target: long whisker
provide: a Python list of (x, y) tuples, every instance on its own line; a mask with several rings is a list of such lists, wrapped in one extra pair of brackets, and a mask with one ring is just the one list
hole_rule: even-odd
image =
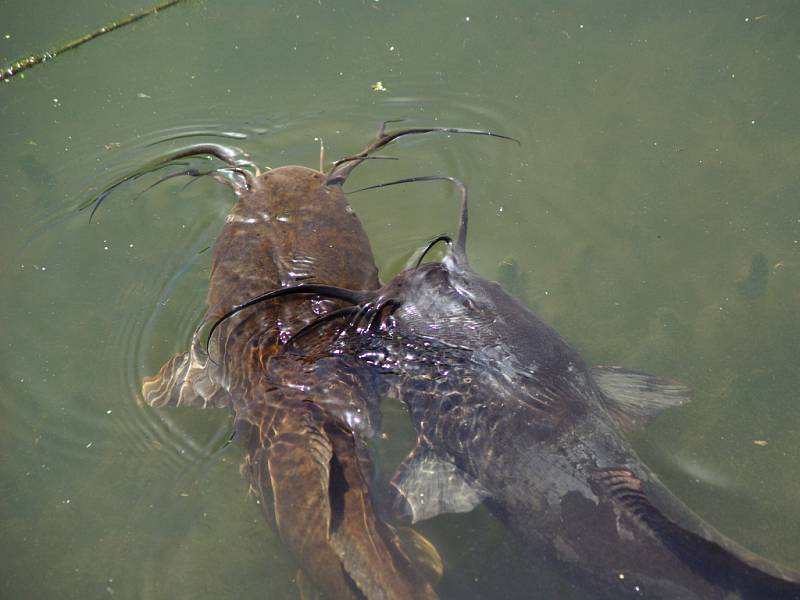
[[(124, 184), (135, 180), (147, 174), (174, 163), (181, 158), (202, 157), (215, 157), (235, 169), (245, 178), (248, 186), (252, 187), (259, 171), (256, 164), (238, 157), (247, 156), (241, 149), (210, 143), (193, 145), (182, 148), (167, 154), (147, 163), (132, 173), (122, 176), (109, 185), (90, 201), (81, 206), (78, 210), (83, 210), (91, 205), (90, 221), (100, 206), (115, 189)], [(255, 175), (243, 167), (251, 168), (257, 173)]]
[(168, 142), (180, 139), (184, 139), (192, 137), (217, 137), (240, 140), (246, 140), (249, 136), (243, 133), (230, 131), (222, 131), (203, 130), (199, 131), (191, 131), (183, 133), (178, 133), (165, 138), (156, 140), (145, 145), (145, 147), (153, 147)]
[(488, 131), (471, 129), (440, 127), (419, 127), (402, 129), (387, 133), (385, 129), (386, 124), (394, 121), (385, 121), (380, 127), (376, 139), (365, 148), (360, 153), (340, 159), (333, 164), (327, 178), (327, 183), (331, 185), (340, 185), (344, 183), (351, 172), (365, 159), (372, 153), (376, 151), (402, 136), (429, 133), (447, 133), (480, 135), (494, 137), (520, 143), (518, 139)]
[[(383, 329), (384, 325), (384, 316), (388, 317), (396, 311), (400, 307), (401, 303), (398, 301), (390, 298), (378, 305), (369, 320), (367, 327), (368, 331), (373, 332)], [(388, 314), (384, 315), (384, 310), (388, 308)]]
[[(205, 171), (201, 171), (194, 168), (189, 168), (182, 171), (171, 173), (162, 177), (137, 194), (136, 199), (143, 195), (158, 185), (170, 179), (171, 179), (183, 176), (187, 176), (195, 178), (200, 177), (214, 173), (216, 169)], [(188, 182), (190, 183), (195, 180), (192, 179)]]
[(277, 289), (261, 294), (250, 299), (245, 302), (235, 306), (214, 322), (209, 331), (206, 343), (206, 350), (208, 354), (211, 337), (214, 332), (224, 321), (245, 309), (265, 301), (284, 296), (303, 294), (312, 294), (347, 301), (357, 305), (364, 301), (368, 296), (368, 292), (350, 290), (333, 286), (313, 284), (301, 284)]
[(371, 315), (374, 305), (372, 302), (367, 302), (355, 308), (359, 309), (354, 312), (352, 317), (349, 321), (345, 329), (354, 330), (359, 333), (363, 331), (361, 327), (361, 322)]
[(415, 264), (415, 268), (419, 267), (427, 253), (432, 250), (433, 247), (440, 242), (447, 242), (448, 247), (452, 247), (452, 237), (443, 234), (436, 237), (429, 241), (427, 245), (420, 255), (418, 259)]
[[(359, 156), (355, 157), (347, 157), (339, 160), (334, 164), (342, 164), (353, 161), (359, 161), (359, 163), (366, 160), (400, 160), (399, 158), (387, 156)], [(341, 185), (344, 183), (344, 179), (339, 179), (338, 177), (330, 178), (330, 176), (326, 179), (327, 185)]]
[[(91, 222), (95, 213), (108, 196), (118, 187), (127, 182), (135, 180), (145, 175), (168, 167), (174, 164), (178, 165), (187, 163), (178, 163), (171, 162), (158, 165), (154, 165), (150, 168), (146, 170), (141, 170), (119, 179), (107, 187), (95, 197), (85, 202), (78, 207), (78, 211), (83, 211), (91, 205), (92, 209), (90, 212), (89, 221)], [(168, 176), (164, 179), (171, 177), (172, 176)]]
[(286, 342), (283, 347), (284, 352), (288, 351), (301, 338), (306, 336), (324, 324), (334, 320), (346, 317), (356, 313), (360, 310), (360, 306), (348, 306), (326, 313), (303, 327), (292, 335)]
[[(448, 176), (434, 175), (429, 176), (421, 176), (406, 178), (365, 187), (348, 193), (356, 193), (368, 190), (382, 188), (400, 184), (424, 181), (434, 181), (443, 180), (448, 181), (456, 185), (460, 192), (461, 198), (461, 210), (458, 235), (453, 253), (454, 259), (459, 263), (467, 264), (466, 249), (466, 242), (468, 219), (468, 194), (466, 186), (463, 182), (456, 178)], [(443, 241), (438, 239), (435, 241)]]

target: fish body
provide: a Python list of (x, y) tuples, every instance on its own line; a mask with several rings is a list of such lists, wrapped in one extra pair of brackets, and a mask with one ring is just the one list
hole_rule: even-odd
[(286, 166), (262, 172), (239, 150), (215, 144), (197, 144), (173, 151), (116, 180), (93, 199), (90, 219), (109, 195), (121, 185), (168, 166), (213, 156), (225, 165), (209, 170), (190, 168), (163, 177), (154, 184), (178, 175), (209, 176), (229, 184), (238, 196), (214, 245), (205, 319), (213, 324), (206, 344), (197, 333), (187, 351), (171, 357), (155, 376), (143, 379), (142, 398), (149, 406), (230, 407), (244, 447), (244, 470), (255, 494), (308, 579), (327, 597), (346, 600), (436, 599), (431, 581), (441, 576), (441, 563), (434, 547), (411, 529), (405, 532), (406, 542), (378, 514), (371, 490), (372, 463), (364, 440), (379, 427), (378, 393), (372, 372), (352, 355), (331, 356), (332, 331), (323, 330), (307, 337), (304, 353), (287, 352), (285, 344), (293, 335), (323, 315), (341, 308), (341, 301), (313, 293), (283, 296), (280, 302), (255, 305), (248, 301), (265, 290), (288, 289), (297, 284), (376, 290), (380, 285), (368, 238), (341, 189), (350, 173), (374, 152), (402, 136), (435, 132), (503, 136), (475, 130), (419, 127), (386, 131), (383, 123), (375, 139), (359, 153), (337, 160), (326, 173), (300, 166)]
[[(434, 589), (393, 529), (379, 517), (371, 491), (372, 463), (364, 441), (379, 427), (378, 395), (357, 359), (307, 352), (302, 356), (278, 351), (291, 334), (341, 303), (317, 296), (289, 297), (268, 305), (242, 307), (246, 300), (265, 289), (295, 285), (299, 282), (376, 290), (380, 286), (368, 238), (341, 189), (349, 173), (371, 151), (404, 134), (405, 130), (385, 134), (382, 127), (377, 138), (363, 153), (336, 163), (328, 174), (301, 166), (287, 166), (253, 174), (231, 149), (215, 145), (196, 145), (174, 152), (109, 186), (97, 199), (94, 210), (118, 185), (181, 159), (212, 155), (227, 164), (225, 178), (218, 172), (207, 172), (231, 185), (238, 196), (214, 245), (205, 320), (216, 324), (206, 345), (197, 334), (188, 350), (169, 359), (156, 376), (145, 378), (141, 391), (146, 404), (153, 406), (229, 407), (234, 411), (236, 429), (244, 445), (244, 470), (251, 488), (305, 575), (324, 596), (337, 599), (436, 599)], [(327, 349), (325, 331), (308, 343)], [(434, 565), (439, 558), (432, 546), (422, 543)], [(180, 174), (201, 174), (191, 169)]]
[(442, 262), (425, 263), (401, 273), (362, 303), (358, 313), (338, 334), (339, 354), (352, 354), (381, 372), (388, 392), (405, 403), (418, 436), (417, 445), (399, 468), (392, 482), (395, 512), (413, 523), (446, 512), (465, 512), (484, 500), (535, 555), (555, 559), (577, 583), (598, 598), (709, 599), (800, 599), (800, 575), (775, 566), (724, 538), (670, 493), (638, 457), (623, 433), (642, 427), (664, 409), (688, 401), (688, 389), (676, 382), (618, 368), (591, 368), (554, 329), (497, 285), (474, 272), (465, 259), (466, 191), (462, 183), (463, 205), (459, 241)]

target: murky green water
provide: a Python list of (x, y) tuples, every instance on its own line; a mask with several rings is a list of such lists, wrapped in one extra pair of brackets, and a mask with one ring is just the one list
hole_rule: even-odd
[[(634, 440), (637, 449), (679, 496), (728, 536), (776, 561), (800, 569), (800, 368), (800, 5), (796, 2), (392, 2), (388, 0), (277, 2), (199, 0), (106, 36), (0, 87), (0, 177), (4, 210), (0, 224), (0, 407), (0, 596), (4, 598), (295, 598), (295, 568), (250, 497), (238, 471), (239, 447), (221, 449), (231, 430), (227, 412), (147, 409), (137, 403), (139, 381), (186, 344), (202, 314), (212, 242), (233, 200), (228, 190), (209, 181), (167, 183), (137, 198), (145, 183), (119, 191), (91, 221), (75, 208), (97, 187), (163, 151), (148, 144), (178, 133), (231, 130), (248, 136), (232, 142), (266, 165), (317, 164), (319, 136), (333, 158), (360, 149), (383, 119), (405, 117), (413, 124), (488, 128), (517, 136), (523, 146), (470, 136), (408, 139), (386, 151), (401, 162), (373, 161), (354, 175), (352, 187), (415, 174), (447, 173), (465, 179), (472, 193), (470, 256), (481, 274), (503, 280), (595, 363), (619, 364), (684, 380), (694, 388), (694, 403), (665, 415)], [(421, 527), (444, 555), (447, 573), (440, 589), (444, 598), (567, 597), (564, 583), (544, 565), (532, 564), (485, 511), (436, 519)], [(353, 196), (352, 203), (368, 230), (385, 280), (425, 238), (454, 228), (457, 209), (451, 189), (431, 184)], [(0, 63), (52, 46), (141, 7), (137, 0), (72, 2), (68, 11), (44, 0), (0, 3)], [(384, 404), (386, 441), (375, 442), (386, 475), (411, 441), (406, 419), (399, 407)]]

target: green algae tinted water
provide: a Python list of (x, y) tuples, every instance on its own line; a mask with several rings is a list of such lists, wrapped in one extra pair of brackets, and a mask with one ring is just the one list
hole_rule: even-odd
[[(623, 365), (686, 381), (693, 389), (693, 403), (664, 415), (632, 439), (637, 450), (678, 496), (729, 537), (775, 561), (800, 569), (800, 414), (798, 410), (800, 321), (800, 9), (795, 2), (442, 2), (210, 2), (190, 2), (103, 37), (0, 86), (0, 302), (0, 598), (296, 598), (295, 568), (238, 474), (239, 447), (226, 446), (232, 420), (226, 411), (152, 410), (137, 404), (139, 382), (188, 341), (203, 312), (211, 245), (234, 198), (211, 180), (169, 182), (137, 197), (151, 180), (119, 190), (91, 220), (77, 209), (95, 190), (171, 147), (203, 139), (242, 147), (261, 165), (318, 164), (320, 137), (331, 159), (361, 149), (383, 119), (406, 118), (409, 124), (487, 128), (520, 138), (521, 146), (472, 136), (408, 138), (385, 152), (401, 161), (371, 161), (354, 174), (352, 188), (410, 175), (449, 174), (465, 180), (472, 195), (469, 257), (482, 275), (499, 280), (558, 329), (592, 363)], [(444, 598), (585, 598), (547, 566), (522, 555), (512, 538), (484, 509), (469, 514), (442, 516), (420, 527), (445, 557)], [(351, 201), (370, 236), (383, 278), (391, 277), (427, 238), (455, 228), (458, 207), (449, 187), (430, 185), (354, 195)], [(0, 63), (50, 48), (144, 6), (131, 0), (87, 1), (54, 10), (51, 2), (7, 0), (0, 7)], [(382, 478), (387, 477), (413, 441), (403, 409), (384, 402), (384, 438), (373, 443)]]

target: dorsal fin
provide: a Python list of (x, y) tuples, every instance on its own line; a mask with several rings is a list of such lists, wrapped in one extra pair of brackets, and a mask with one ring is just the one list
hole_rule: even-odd
[(606, 407), (624, 431), (635, 431), (642, 428), (665, 409), (682, 405), (689, 401), (689, 388), (677, 381), (661, 378), (645, 373), (617, 367), (595, 367), (590, 370), (594, 380), (603, 393)]

